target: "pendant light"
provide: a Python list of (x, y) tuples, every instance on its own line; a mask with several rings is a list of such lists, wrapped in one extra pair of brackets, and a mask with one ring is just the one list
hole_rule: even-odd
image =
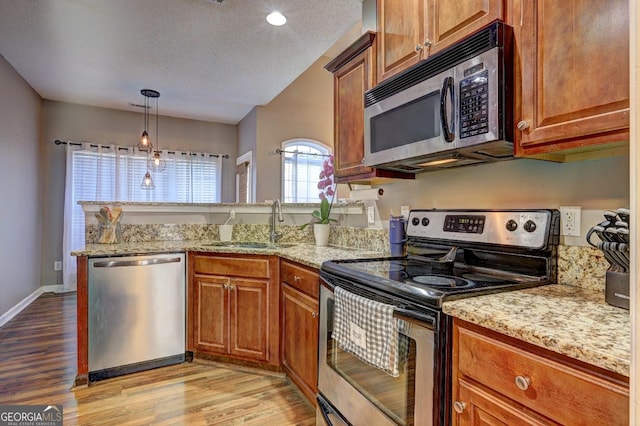
[(155, 185), (148, 169), (144, 176), (140, 188), (146, 190), (151, 190), (155, 189)]
[(158, 105), (159, 92), (156, 91), (157, 96), (155, 96), (156, 100), (156, 122), (155, 120), (156, 127), (156, 131), (155, 135), (156, 139), (156, 146), (154, 151), (152, 146), (149, 153), (153, 152), (153, 154), (149, 156), (148, 161), (148, 165), (151, 170), (157, 172), (161, 172), (165, 170), (166, 166), (166, 162), (161, 156), (160, 148), (159, 144), (158, 119), (159, 112)]
[(159, 172), (163, 171), (166, 166), (166, 162), (160, 156), (160, 152), (157, 148), (155, 151), (148, 133), (149, 123), (149, 98), (156, 98), (156, 145), (158, 140), (158, 99), (161, 94), (157, 91), (150, 89), (144, 89), (140, 92), (145, 98), (144, 125), (144, 130), (137, 146), (139, 150), (147, 152), (147, 169), (142, 181), (140, 188), (146, 190), (151, 190), (156, 189), (150, 171), (151, 169)]
[[(156, 98), (156, 106), (158, 102), (157, 100), (160, 96), (159, 92), (154, 90), (148, 89), (142, 89), (141, 94), (145, 97), (144, 114), (144, 129), (141, 136), (140, 140), (138, 143), (137, 148), (142, 151), (150, 152), (153, 148), (148, 132), (149, 116), (149, 98)], [(157, 114), (156, 119), (157, 121)]]

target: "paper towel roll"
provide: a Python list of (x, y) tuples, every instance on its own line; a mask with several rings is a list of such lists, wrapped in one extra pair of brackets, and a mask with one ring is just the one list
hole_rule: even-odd
[(366, 189), (352, 190), (350, 193), (350, 198), (354, 200), (379, 200), (382, 196), (384, 192), (383, 188), (375, 188), (371, 189)]

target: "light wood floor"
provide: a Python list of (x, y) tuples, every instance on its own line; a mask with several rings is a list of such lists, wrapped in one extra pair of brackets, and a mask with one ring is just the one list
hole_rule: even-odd
[(230, 425), (315, 425), (314, 410), (288, 379), (282, 375), (234, 366), (215, 364), (186, 363), (101, 381), (84, 388), (72, 388), (75, 377), (76, 349), (75, 294), (58, 294), (46, 293), (0, 329), (0, 404), (63, 404), (64, 425)]

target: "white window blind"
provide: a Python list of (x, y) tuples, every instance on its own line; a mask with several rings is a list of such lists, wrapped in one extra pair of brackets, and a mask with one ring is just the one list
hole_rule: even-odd
[(330, 153), (329, 149), (322, 144), (304, 140), (297, 140), (290, 142), (284, 143), (281, 154), (283, 157), (283, 196), (284, 202), (299, 203), (311, 202), (312, 203), (319, 202), (319, 195), (320, 191), (317, 186), (319, 181), (319, 176), (322, 169), (323, 162)]
[(67, 144), (67, 174), (65, 186), (65, 228), (64, 245), (65, 261), (63, 266), (65, 288), (75, 288), (75, 259), (70, 257), (70, 252), (84, 248), (85, 232), (84, 212), (78, 201), (164, 202), (199, 203), (210, 203), (221, 202), (221, 157), (205, 153), (163, 151), (161, 155), (166, 161), (166, 169), (162, 172), (151, 172), (155, 186), (155, 190), (146, 190), (139, 187), (147, 170), (147, 154), (133, 148), (84, 143), (79, 146)]

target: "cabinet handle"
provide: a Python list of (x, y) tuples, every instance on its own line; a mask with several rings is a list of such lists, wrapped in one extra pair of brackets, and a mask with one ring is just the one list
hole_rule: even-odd
[(529, 128), (530, 126), (528, 122), (524, 120), (523, 120), (519, 122), (518, 121), (517, 128), (522, 131), (523, 131)]
[(529, 387), (531, 383), (530, 379), (528, 377), (524, 376), (517, 376), (515, 379), (515, 383), (518, 388), (523, 391), (526, 391)]
[(235, 285), (229, 285), (228, 287), (230, 291), (231, 289), (231, 291), (235, 289)]
[(224, 284), (223, 287), (223, 289), (228, 289), (229, 287), (229, 285), (228, 284)]
[(432, 42), (428, 39), (425, 39), (424, 44), (425, 47), (430, 47), (432, 46)]
[(423, 46), (419, 44), (418, 43), (415, 47), (415, 51), (417, 52), (421, 52), (419, 51), (423, 50)]
[(456, 413), (461, 414), (465, 411), (466, 407), (466, 405), (464, 402), (456, 401), (455, 401), (453, 405), (454, 410)]
[(318, 315), (318, 313), (314, 312), (312, 312), (312, 318), (313, 318), (315, 319)]

